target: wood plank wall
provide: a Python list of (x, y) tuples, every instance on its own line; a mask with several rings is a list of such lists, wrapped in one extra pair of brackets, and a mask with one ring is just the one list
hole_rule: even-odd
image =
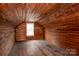
[(27, 40), (26, 37), (26, 23), (24, 23), (20, 24), (20, 25), (16, 27), (16, 41), (23, 41)]
[(76, 30), (72, 31), (74, 30), (70, 31), (66, 30), (58, 30), (46, 29), (46, 33), (45, 38), (46, 36), (46, 41), (50, 44), (52, 44), (58, 47), (64, 48), (75, 49), (76, 50), (76, 54), (79, 55), (79, 46), (78, 48), (79, 44), (79, 31), (74, 31)]
[(15, 35), (14, 28), (12, 28), (12, 27), (5, 24), (6, 25), (0, 25), (0, 56), (7, 56), (9, 53), (11, 49), (12, 48), (15, 41), (15, 37), (14, 33)]
[(27, 38), (26, 31), (26, 23), (24, 23), (20, 24), (20, 25), (16, 27), (16, 41), (20, 41), (31, 40), (35, 40), (44, 39), (44, 33), (45, 35), (44, 30), (44, 29), (40, 24), (36, 23), (34, 25), (35, 29), (34, 27), (34, 36), (30, 37), (32, 36), (28, 37)]

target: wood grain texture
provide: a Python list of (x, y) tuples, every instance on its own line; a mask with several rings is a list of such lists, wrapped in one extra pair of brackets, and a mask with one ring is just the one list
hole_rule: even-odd
[[(4, 4), (0, 4), (0, 25), (1, 27), (4, 23), (8, 28), (10, 26), (20, 29), (16, 32), (18, 32), (17, 36), (19, 38), (16, 40), (20, 40), (20, 38), (24, 40), (27, 39), (24, 37), (26, 37), (24, 33), (23, 32), (25, 32), (24, 26), (20, 26), (22, 27), (19, 26), (20, 25), (25, 22), (30, 22), (28, 21), (36, 22), (43, 26), (45, 29), (45, 40), (49, 43), (54, 45), (58, 47), (65, 48), (70, 48), (77, 49), (77, 53), (79, 56), (79, 46), (78, 48), (79, 44), (79, 3), (71, 3), (65, 4), (67, 3), (61, 4), (63, 3), (57, 4), (49, 4), (45, 3), (47, 4), (42, 3), (36, 4), (38, 3), (32, 4), (34, 3), (18, 4), (8, 4), (2, 3)], [(52, 55), (51, 53), (47, 52), (45, 52), (46, 51), (48, 51), (44, 49), (40, 51), (45, 51), (43, 52), (46, 54)], [(18, 55), (23, 51), (19, 50), (17, 56)], [(26, 49), (24, 46), (24, 50), (26, 51)], [(39, 55), (42, 55), (42, 53), (38, 52), (40, 53)], [(21, 32), (21, 30), (23, 34), (19, 33)], [(14, 49), (17, 49), (18, 51), (18, 49), (14, 47)], [(26, 53), (22, 54), (25, 55), (26, 55)], [(38, 55), (37, 52), (35, 55)], [(18, 26), (21, 27), (19, 28), (18, 28)], [(2, 26), (0, 29), (3, 28)], [(4, 30), (5, 32), (6, 32), (6, 30)], [(14, 45), (17, 46), (17, 44)], [(8, 31), (7, 29), (7, 33)], [(4, 43), (3, 45), (5, 45)], [(1, 51), (0, 53), (2, 53)], [(2, 55), (4, 55), (3, 53)]]
[(15, 39), (14, 33), (14, 29), (11, 27), (4, 25), (0, 25), (0, 56), (7, 56), (9, 53), (14, 43)]
[(54, 9), (54, 6), (57, 4), (46, 4), (42, 3), (44, 4), (37, 3), (39, 4), (34, 3), (36, 4), (30, 3), (22, 4), (18, 4), (14, 3), (16, 4), (0, 4), (0, 9), (2, 18), (5, 19), (6, 19), (12, 22), (13, 24), (14, 22), (14, 26), (20, 24), (20, 23), (28, 21), (28, 23), (31, 19), (34, 23), (36, 20), (39, 20), (40, 16), (46, 13), (52, 9)]
[[(59, 30), (54, 30), (50, 29), (52, 30), (46, 30), (46, 34), (45, 38), (46, 36), (46, 41), (50, 44), (52, 44), (58, 47), (63, 48), (69, 48), (72, 49), (70, 48), (75, 49), (78, 51), (77, 53), (79, 56), (79, 46), (78, 48), (79, 44), (79, 31), (75, 30), (65, 30), (67, 29)], [(70, 29), (69, 27), (68, 29)]]
[(45, 38), (44, 34), (45, 35), (44, 29), (46, 29), (38, 23), (34, 23), (34, 36), (29, 36), (25, 35), (27, 34), (27, 30), (26, 26), (27, 28), (27, 23), (24, 23), (20, 24), (20, 25), (16, 27), (16, 41), (20, 41), (33, 40), (38, 40), (45, 39)]
[[(44, 33), (45, 29), (42, 25), (41, 25), (38, 23), (34, 23), (34, 36), (27, 36), (26, 34), (26, 39), (31, 40), (42, 40), (43, 39), (44, 41), (45, 37), (45, 31)], [(26, 22), (26, 24), (27, 24), (27, 23)], [(26, 31), (27, 31), (27, 30), (26, 29)]]
[(9, 56), (64, 56), (71, 55), (75, 55), (77, 54), (72, 54), (68, 53), (73, 51), (66, 51), (65, 49), (61, 48), (59, 48), (53, 45), (49, 45), (43, 40), (29, 40), (31, 41), (21, 42), (16, 42), (14, 46), (13, 47), (13, 48), (9, 54)]
[(20, 24), (20, 25), (16, 27), (16, 41), (23, 41), (27, 40), (26, 35), (26, 23), (24, 23)]
[[(79, 4), (59, 4), (59, 6), (58, 4), (59, 8), (55, 10), (50, 11), (50, 15), (49, 12), (47, 16), (45, 14), (45, 17), (40, 20), (39, 19), (40, 24), (41, 24), (45, 27), (51, 28), (55, 28), (55, 29), (62, 26), (70, 23), (73, 22), (76, 24), (76, 21), (79, 21), (78, 18), (79, 20), (79, 8), (78, 10)], [(43, 19), (43, 20), (42, 21), (42, 19)]]
[(8, 21), (13, 23), (13, 26), (15, 26), (23, 22), (27, 22), (32, 21), (39, 22), (41, 24), (45, 27), (51, 27), (55, 28), (59, 27), (64, 24), (66, 24), (70, 22), (74, 22), (75, 20), (78, 21), (79, 17), (79, 10), (78, 6), (79, 8), (79, 4), (69, 3), (71, 4), (52, 4), (54, 3), (50, 4), (38, 3), (39, 4), (35, 3), (36, 4), (31, 3), (28, 3), (24, 4), (0, 4), (0, 10), (1, 16), (3, 19), (7, 19)]

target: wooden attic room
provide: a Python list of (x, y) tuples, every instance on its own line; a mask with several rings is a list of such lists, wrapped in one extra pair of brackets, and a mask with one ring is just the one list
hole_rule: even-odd
[(78, 56), (79, 54), (79, 4), (71, 3), (3, 3), (1, 4), (0, 5), (0, 56)]

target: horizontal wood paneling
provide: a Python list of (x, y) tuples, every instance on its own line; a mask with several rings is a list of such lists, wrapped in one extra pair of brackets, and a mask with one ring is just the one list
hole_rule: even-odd
[(15, 35), (14, 28), (13, 28), (9, 26), (7, 26), (4, 24), (5, 25), (0, 25), (0, 56), (7, 56), (11, 50), (15, 41)]
[(22, 41), (27, 40), (26, 37), (26, 23), (24, 23), (20, 24), (20, 25), (16, 27), (16, 41)]

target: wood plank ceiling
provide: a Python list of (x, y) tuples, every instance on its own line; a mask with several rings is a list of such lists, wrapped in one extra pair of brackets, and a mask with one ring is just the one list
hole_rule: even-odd
[[(1, 17), (4, 21), (5, 19), (9, 22), (14, 26), (16, 26), (20, 24), (21, 23), (26, 21), (27, 22), (32, 21), (33, 22), (37, 22), (44, 26), (45, 27), (47, 27), (52, 28), (50, 27), (55, 28), (57, 28), (61, 26), (62, 29), (62, 26), (71, 24), (75, 24), (76, 22), (77, 26), (79, 22), (78, 18), (79, 20), (79, 4), (57, 4), (51, 3), (53, 4), (37, 3), (39, 4), (35, 3), (29, 3), (31, 4), (28, 3), (24, 4), (26, 3), (22, 4), (0, 4), (0, 19)], [(1, 22), (1, 18), (0, 20)]]
[(3, 19), (7, 19), (8, 21), (13, 23), (13, 25), (17, 25), (21, 23), (26, 21), (30, 21), (35, 22), (35, 21), (40, 19), (42, 15), (43, 15), (48, 12), (52, 9), (53, 9), (57, 6), (54, 6), (57, 4), (43, 4), (45, 3), (41, 4), (40, 3), (38, 4), (35, 3), (34, 5), (33, 3), (29, 4), (28, 3), (26, 4), (0, 4), (0, 14)]
[[(56, 29), (56, 28), (65, 28), (65, 26), (74, 26), (75, 27), (75, 25), (78, 25), (79, 26), (79, 4), (59, 4), (59, 8), (55, 10), (53, 10), (51, 11), (51, 14), (47, 14), (47, 16), (45, 16), (45, 18), (43, 18), (43, 20), (39, 20), (41, 24), (44, 25), (45, 27), (48, 27), (48, 28), (55, 28)], [(45, 20), (46, 20), (46, 21)], [(45, 22), (44, 21), (45, 21)]]

